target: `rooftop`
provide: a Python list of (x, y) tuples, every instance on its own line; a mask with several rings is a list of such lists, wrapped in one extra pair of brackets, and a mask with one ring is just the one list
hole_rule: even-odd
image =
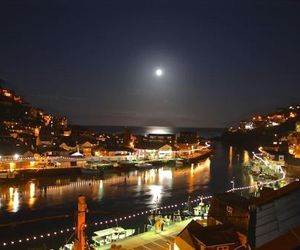
[(227, 193), (223, 193), (214, 195), (214, 198), (220, 201), (222, 201), (231, 205), (238, 207), (243, 208), (247, 210), (249, 209), (249, 207), (251, 204), (250, 200), (246, 198), (235, 193), (229, 192), (225, 192)]
[(227, 244), (232, 244), (239, 243), (238, 235), (237, 234), (232, 228), (232, 227), (225, 225), (219, 225), (203, 227), (197, 222), (193, 220), (192, 220), (178, 236), (184, 240), (187, 240), (189, 244), (192, 244), (197, 250), (197, 245), (199, 245), (195, 242), (199, 241), (206, 246), (211, 246)]

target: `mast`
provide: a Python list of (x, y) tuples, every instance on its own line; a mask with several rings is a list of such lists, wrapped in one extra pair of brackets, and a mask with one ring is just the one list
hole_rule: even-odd
[(85, 196), (81, 195), (78, 198), (78, 208), (77, 223), (75, 233), (75, 239), (74, 250), (84, 250), (85, 248), (85, 223), (87, 207)]

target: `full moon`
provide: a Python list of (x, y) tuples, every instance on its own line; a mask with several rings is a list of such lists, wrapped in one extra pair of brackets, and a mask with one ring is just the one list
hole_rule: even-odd
[(159, 77), (162, 76), (163, 72), (162, 69), (159, 69), (159, 68), (155, 70), (156, 77), (157, 76)]

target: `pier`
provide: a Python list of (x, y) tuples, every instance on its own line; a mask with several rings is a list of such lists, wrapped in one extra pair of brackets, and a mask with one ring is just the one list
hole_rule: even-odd
[[(193, 219), (186, 219), (188, 220), (181, 221), (167, 227), (166, 230), (158, 233), (154, 232), (156, 231), (151, 231), (140, 234), (118, 242), (114, 243), (116, 245), (120, 245), (127, 250), (148, 250), (152, 249), (163, 250), (168, 250), (170, 245), (170, 241), (172, 241), (177, 234)], [(97, 249), (98, 250), (102, 249), (105, 250), (111, 249), (112, 248), (110, 247), (114, 244), (107, 246)]]

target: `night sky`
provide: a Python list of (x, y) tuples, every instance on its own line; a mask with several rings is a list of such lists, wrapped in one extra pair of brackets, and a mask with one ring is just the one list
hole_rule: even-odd
[[(213, 1), (139, 0), (135, 1), (93, 0), (82, 1), (68, 0), (0, 0), (0, 77), (8, 82), (6, 86), (13, 89), (34, 105), (56, 114), (65, 115), (75, 124), (101, 125), (148, 125), (206, 127), (223, 127), (232, 125), (254, 113), (271, 111), (278, 107), (300, 102), (300, 1), (225, 1)], [(163, 69), (164, 75), (160, 77), (155, 76), (154, 70), (159, 67)]]

